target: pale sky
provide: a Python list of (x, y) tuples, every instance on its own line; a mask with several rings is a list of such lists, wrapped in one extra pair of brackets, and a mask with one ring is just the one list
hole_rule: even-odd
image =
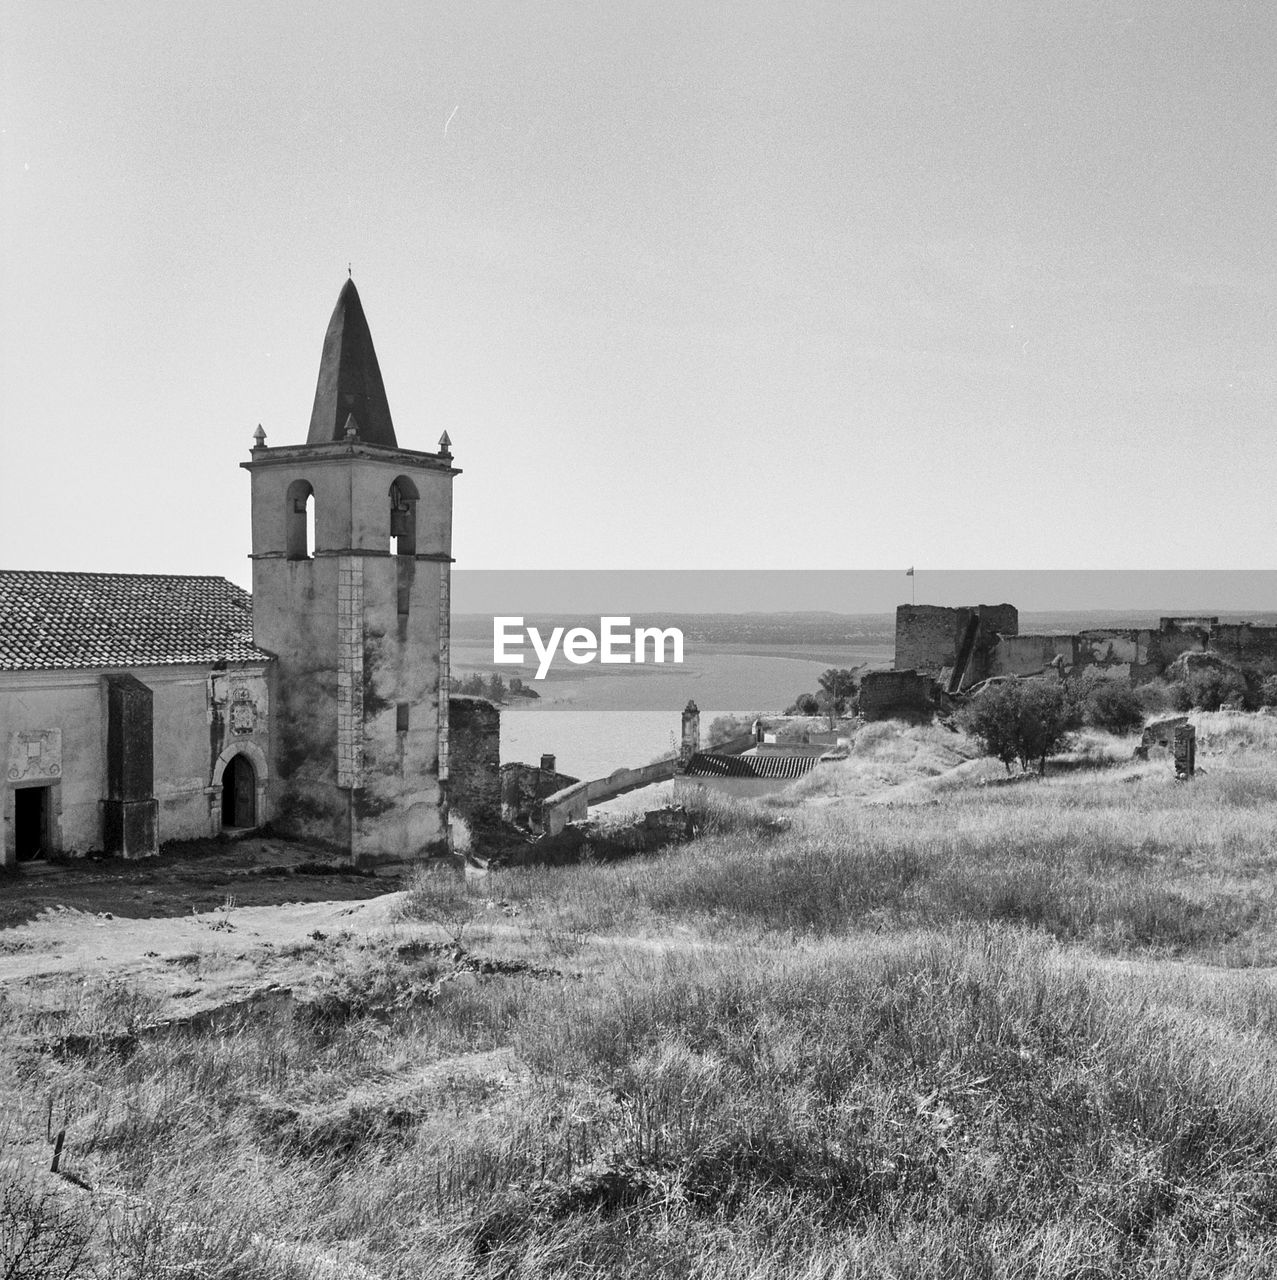
[(248, 448), (259, 421), (274, 445), (305, 440), (325, 325), (352, 262), (403, 447), (432, 450), (446, 428), (458, 463), (454, 534), (459, 569), (1273, 568), (1277, 420), (1277, 180), (1277, 6), (1266, 3), (778, 0), (774, 3), (618, 2), (282, 3), (1, 0), (3, 415), (0, 497), (3, 568), (221, 573), (248, 583)]

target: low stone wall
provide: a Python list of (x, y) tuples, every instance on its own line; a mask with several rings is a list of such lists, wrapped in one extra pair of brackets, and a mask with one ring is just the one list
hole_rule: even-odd
[[(539, 829), (545, 835), (558, 835), (569, 822), (583, 821), (587, 817), (589, 805), (602, 803), (626, 792), (667, 780), (677, 776), (681, 762), (678, 756), (671, 756), (637, 768), (621, 768), (604, 778), (575, 783), (545, 797), (540, 806)], [(753, 733), (745, 733), (713, 747), (717, 754), (738, 755), (754, 745)]]
[(677, 757), (670, 757), (644, 766), (618, 769), (605, 778), (593, 780), (587, 783), (589, 804), (597, 804), (634, 789), (670, 779), (675, 775), (679, 761)]
[(589, 800), (588, 796), (589, 782), (578, 782), (545, 798), (541, 805), (540, 826), (543, 835), (558, 836), (570, 822), (584, 821), (588, 814)]

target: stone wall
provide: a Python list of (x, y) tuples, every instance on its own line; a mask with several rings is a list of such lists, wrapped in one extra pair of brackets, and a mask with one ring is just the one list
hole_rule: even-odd
[(1018, 634), (1018, 612), (1014, 606), (1005, 603), (998, 605), (981, 605), (957, 608), (926, 605), (902, 605), (897, 608), (894, 669), (899, 672), (918, 671), (937, 676), (942, 670), (952, 669), (957, 660), (969, 622), (974, 617), (979, 620), (974, 652), (969, 666), (967, 684), (992, 674), (992, 655), (999, 635), (1012, 636)]
[(577, 783), (579, 779), (551, 769), (528, 765), (520, 762), (512, 762), (500, 766), (500, 813), (504, 821), (539, 830), (541, 821), (541, 805), (546, 798)]
[(500, 709), (485, 698), (452, 694), (449, 698), (449, 802), (451, 811), (460, 815), (470, 824), (491, 825), (501, 818)]
[(1210, 630), (1210, 647), (1222, 656), (1237, 664), (1252, 665), (1266, 661), (1277, 662), (1277, 627), (1256, 626), (1250, 623), (1217, 625)]
[(1078, 662), (1077, 637), (1071, 634), (1030, 634), (1003, 637), (993, 651), (991, 674), (1023, 676), (1037, 674), (1054, 662), (1057, 657), (1063, 660), (1066, 670), (1071, 669)]
[(632, 790), (672, 778), (678, 773), (681, 761), (676, 755), (647, 765), (634, 768), (620, 768), (605, 778), (590, 780), (588, 784), (588, 799), (590, 804), (600, 803)]
[(546, 836), (558, 836), (570, 822), (580, 822), (586, 820), (589, 804), (588, 791), (590, 782), (577, 782), (545, 798), (541, 805), (539, 828)]
[(867, 720), (879, 720), (899, 717), (904, 718), (930, 717), (934, 710), (932, 698), (933, 681), (928, 675), (915, 671), (898, 671), (868, 672), (862, 679), (859, 697), (860, 713)]
[(1052, 633), (1003, 636), (991, 653), (989, 675), (1034, 675), (1061, 658), (1064, 675), (1078, 674), (1089, 667), (1097, 667), (1112, 675), (1126, 677), (1137, 685), (1161, 676), (1180, 654), (1231, 645), (1230, 659), (1243, 652), (1261, 656), (1268, 650), (1277, 658), (1277, 628), (1245, 628), (1249, 634), (1241, 635), (1241, 627), (1218, 627), (1214, 632), (1195, 623), (1177, 625), (1165, 619), (1160, 629), (1092, 629), (1069, 635)]

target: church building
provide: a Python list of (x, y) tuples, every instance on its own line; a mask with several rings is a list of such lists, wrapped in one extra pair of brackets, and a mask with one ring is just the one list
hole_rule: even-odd
[(433, 454), (400, 448), (360, 296), (347, 280), (325, 335), (314, 405), (305, 444), (270, 446), (260, 426), (250, 455), (252, 596), (223, 578), (0, 570), (0, 864), (56, 853), (151, 854), (162, 843), (263, 827), (355, 857), (412, 856), (446, 848), (449, 804), (449, 603), (453, 464), (447, 434)]

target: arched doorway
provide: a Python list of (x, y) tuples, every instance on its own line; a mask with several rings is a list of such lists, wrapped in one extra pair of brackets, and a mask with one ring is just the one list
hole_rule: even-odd
[(236, 828), (240, 829), (256, 827), (257, 823), (256, 803), (257, 781), (256, 772), (250, 759), (244, 753), (236, 753), (226, 764), (222, 777), (222, 829)]

